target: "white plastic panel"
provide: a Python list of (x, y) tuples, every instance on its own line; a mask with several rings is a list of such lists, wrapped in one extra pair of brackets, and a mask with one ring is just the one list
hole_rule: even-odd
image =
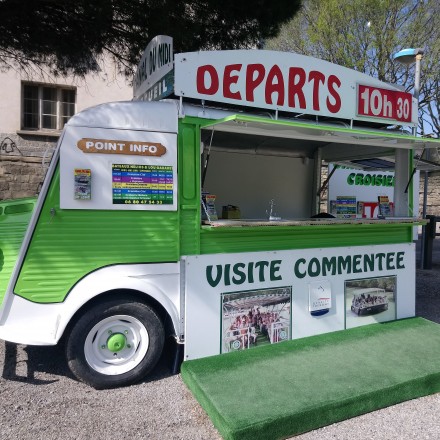
[[(343, 248), (309, 249), (287, 251), (190, 256), (186, 257), (186, 323), (185, 334), (186, 344), (185, 359), (194, 359), (218, 354), (227, 351), (231, 336), (228, 332), (233, 317), (248, 315), (251, 308), (255, 311), (272, 308), (285, 321), (292, 320), (283, 335), (293, 339), (340, 330), (349, 327), (415, 316), (415, 244), (397, 244)], [(380, 314), (357, 317), (350, 309), (354, 289), (361, 288), (365, 284), (384, 284), (388, 284), (389, 309)], [(309, 309), (309, 293), (311, 283), (322, 282), (331, 293), (331, 306), (329, 312), (320, 316), (313, 316)], [(350, 259), (351, 269), (336, 266), (335, 272), (329, 269), (323, 270), (325, 258), (327, 263), (333, 258)], [(373, 268), (365, 262), (370, 258), (374, 259)]]

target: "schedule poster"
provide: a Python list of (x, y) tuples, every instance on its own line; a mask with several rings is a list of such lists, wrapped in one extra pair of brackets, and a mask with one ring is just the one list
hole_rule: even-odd
[(357, 214), (357, 208), (356, 197), (352, 196), (337, 196), (335, 206), (336, 213), (336, 217), (341, 218), (356, 218)]
[(173, 166), (146, 165), (128, 164), (112, 164), (112, 194), (113, 204), (133, 204), (164, 205), (173, 204), (173, 190), (174, 186), (173, 177)]

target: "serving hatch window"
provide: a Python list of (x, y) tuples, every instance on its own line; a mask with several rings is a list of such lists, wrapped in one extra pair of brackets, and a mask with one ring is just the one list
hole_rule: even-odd
[(216, 218), (226, 220), (255, 220), (262, 221), (271, 218), (281, 220), (310, 217), (312, 212), (313, 174), (313, 151), (306, 141), (259, 135), (224, 131), (215, 128), (202, 130), (203, 151), (202, 156), (202, 219), (209, 221)]
[[(343, 123), (335, 124), (325, 123), (321, 124), (300, 120), (281, 120), (243, 115), (233, 115), (202, 128), (201, 139), (203, 148), (202, 159), (202, 200), (210, 203), (202, 203), (202, 220), (207, 217), (223, 219), (268, 220), (273, 216), (277, 220), (308, 219), (318, 212), (319, 200), (321, 192), (321, 162), (345, 164), (354, 168), (362, 168), (361, 162), (367, 159), (393, 157), (396, 164), (396, 182), (394, 193), (399, 197), (394, 202), (394, 215), (398, 217), (412, 216), (412, 209), (406, 188), (412, 183), (412, 168), (409, 152), (416, 147), (431, 148), (430, 141), (386, 130), (373, 130), (364, 127), (352, 128)], [(339, 196), (350, 196), (344, 203), (355, 195), (346, 193)], [(359, 217), (356, 211), (352, 217)], [(377, 196), (384, 196), (380, 191)]]

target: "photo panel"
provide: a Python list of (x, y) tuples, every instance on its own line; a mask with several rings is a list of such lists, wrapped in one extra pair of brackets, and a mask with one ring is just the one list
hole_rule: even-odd
[(346, 329), (374, 323), (391, 321), (396, 319), (396, 300), (397, 276), (389, 276), (387, 277), (380, 277), (351, 280), (345, 281), (346, 326)]
[(222, 294), (221, 302), (222, 314), (221, 353), (243, 350), (279, 342), (291, 339), (291, 317), (292, 287), (287, 287), (256, 290)]

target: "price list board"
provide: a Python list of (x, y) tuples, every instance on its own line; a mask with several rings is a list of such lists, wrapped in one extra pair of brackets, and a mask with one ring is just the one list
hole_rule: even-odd
[(174, 192), (173, 171), (173, 167), (169, 166), (124, 164), (112, 164), (112, 194), (113, 204), (119, 204), (132, 205), (136, 204), (155, 205), (172, 205)]
[(356, 197), (352, 196), (336, 196), (336, 216), (339, 218), (356, 218), (357, 212), (357, 208)]

